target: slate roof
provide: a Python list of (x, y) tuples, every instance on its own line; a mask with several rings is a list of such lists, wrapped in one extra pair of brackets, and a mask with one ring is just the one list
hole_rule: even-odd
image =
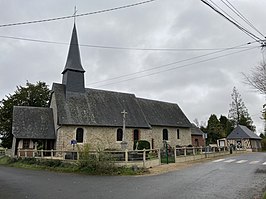
[(227, 137), (227, 139), (244, 139), (242, 138), (249, 139), (261, 139), (261, 138), (245, 126), (241, 125), (238, 125)]
[(57, 106), (58, 122), (61, 125), (77, 125), (100, 126), (111, 126), (122, 127), (122, 116), (121, 112), (125, 109), (128, 113), (126, 116), (126, 127), (134, 127), (151, 128), (147, 121), (138, 104), (136, 98), (134, 94), (106, 91), (102, 90), (90, 89), (86, 88), (85, 93), (71, 92), (65, 92), (65, 86), (61, 84), (53, 84), (53, 93), (54, 91)]
[(13, 115), (12, 134), (17, 138), (21, 138), (42, 139), (55, 139), (55, 131), (54, 124), (53, 113), (51, 108), (33, 107), (18, 106), (14, 106), (13, 111)]
[(67, 59), (65, 67), (62, 73), (62, 74), (66, 72), (68, 70), (78, 71), (81, 72), (85, 72), (85, 71), (82, 66), (81, 61), (79, 48), (77, 34), (76, 27), (74, 23), (70, 45)]
[(185, 127), (190, 128), (191, 124), (185, 115), (177, 104), (146, 99), (140, 98), (138, 98), (138, 102), (150, 125), (155, 126), (160, 126), (181, 127)]
[(192, 122), (191, 135), (198, 135), (203, 136), (204, 132), (202, 131), (201, 130), (201, 129), (194, 124)]
[(151, 128), (151, 125), (157, 126), (186, 127), (190, 128), (191, 124), (177, 104), (168, 103), (145, 99), (136, 98), (134, 94), (124, 93), (93, 89), (86, 88), (85, 93), (69, 92), (65, 92), (65, 85), (53, 83), (53, 91), (56, 100), (58, 119), (58, 123), (61, 125), (77, 125), (100, 126), (109, 126), (122, 127), (122, 116), (121, 112), (125, 109), (128, 113), (126, 116), (126, 126), (134, 128)]

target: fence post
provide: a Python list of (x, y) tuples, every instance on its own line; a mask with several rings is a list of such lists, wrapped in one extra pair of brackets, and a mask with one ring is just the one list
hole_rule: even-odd
[(195, 156), (195, 147), (193, 147), (193, 156)]
[(202, 146), (200, 146), (200, 154), (204, 153), (203, 152)]
[(126, 148), (125, 153), (125, 161), (127, 164), (128, 160), (128, 150)]
[(43, 158), (44, 154), (43, 153), (43, 149), (41, 149), (41, 158)]
[(53, 159), (53, 149), (51, 149), (51, 159)]
[(176, 163), (177, 154), (176, 151), (176, 146), (174, 146), (174, 157)]
[(25, 158), (26, 158), (28, 154), (27, 153), (27, 149), (23, 150), (25, 151)]
[(184, 156), (188, 155), (187, 154), (187, 150), (185, 146), (184, 151)]
[(21, 155), (20, 152), (20, 148), (18, 148), (18, 157), (22, 156)]
[(158, 157), (160, 165), (161, 165), (161, 153), (159, 148), (158, 150)]
[(143, 154), (143, 166), (145, 169), (146, 156), (146, 149), (144, 147)]

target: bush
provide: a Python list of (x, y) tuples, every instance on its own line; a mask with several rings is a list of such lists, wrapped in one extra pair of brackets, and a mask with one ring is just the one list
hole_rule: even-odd
[(140, 141), (135, 141), (134, 144), (133, 149), (136, 150), (150, 149), (150, 143), (148, 141), (144, 140), (138, 140)]

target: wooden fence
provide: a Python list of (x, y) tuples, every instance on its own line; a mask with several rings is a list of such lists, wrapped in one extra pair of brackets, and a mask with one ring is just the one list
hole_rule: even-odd
[[(90, 151), (86, 153), (91, 156), (95, 156), (93, 157), (98, 158), (103, 154), (109, 154), (113, 161), (114, 159), (115, 164), (122, 166), (125, 165), (129, 166), (132, 165), (136, 165), (142, 167), (151, 167), (160, 165), (161, 160), (160, 157), (160, 149), (155, 149), (147, 150), (143, 149), (145, 150), (136, 150), (114, 151)], [(85, 152), (81, 152), (76, 150), (69, 151), (53, 150), (44, 150), (24, 149), (18, 149), (18, 157), (33, 158), (54, 159), (74, 161), (81, 159)]]

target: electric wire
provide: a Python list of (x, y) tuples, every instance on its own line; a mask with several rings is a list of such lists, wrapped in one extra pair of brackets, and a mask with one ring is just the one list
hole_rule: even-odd
[(231, 3), (230, 4), (229, 0), (220, 0), (231, 10), (239, 17), (244, 21), (252, 28), (264, 38), (265, 38), (265, 35), (256, 28), (242, 13)]
[[(129, 47), (111, 46), (102, 45), (86, 44), (79, 44), (80, 47), (82, 47), (96, 48), (105, 49), (119, 50), (140, 51), (209, 51), (224, 50), (231, 49), (231, 47), (217, 48), (145, 48)], [(66, 45), (70, 45), (69, 43), (65, 42), (61, 42), (44, 40), (27, 38), (20, 37), (6, 36), (0, 35), (0, 38), (8, 39), (12, 39), (17, 40), (34, 42), (51, 44)], [(243, 47), (239, 46), (238, 48), (245, 48), (247, 47)]]
[(229, 50), (232, 50), (237, 49), (242, 46), (251, 44), (253, 42), (248, 42), (247, 44), (237, 45), (237, 46), (226, 49), (221, 50), (210, 53), (205, 54), (194, 57), (181, 60), (173, 62), (158, 66), (150, 68), (136, 72), (123, 75), (111, 78), (104, 80), (89, 83), (89, 85), (93, 85), (105, 82), (108, 82), (113, 80), (120, 79), (126, 77), (127, 77), (138, 74), (143, 73), (150, 71), (156, 70), (160, 68), (162, 68), (173, 65), (184, 62), (189, 61), (196, 59), (197, 59), (208, 56), (219, 53)]
[(96, 11), (85, 13), (72, 15), (59, 17), (37, 20), (30, 21), (20, 22), (6, 24), (2, 24), (1, 23), (0, 28), (14, 26), (24, 25), (31, 24), (39, 23), (48, 22), (54, 21), (67, 19), (71, 18), (80, 17), (97, 14), (114, 11), (116, 10), (129, 8), (132, 7), (141, 5), (149, 3), (156, 1), (157, 0), (146, 0), (148, 1), (143, 1), (132, 4), (125, 5), (117, 7), (106, 9)]
[[(182, 65), (180, 66), (175, 67), (166, 69), (151, 73), (140, 76), (130, 78), (114, 82), (100, 85), (97, 87), (102, 87), (107, 86), (124, 82), (129, 81), (136, 79), (137, 79), (154, 75), (178, 69), (186, 67), (197, 64), (203, 63), (220, 58), (243, 52), (257, 48), (259, 47), (253, 47), (248, 49), (247, 49), (231, 53), (229, 53), (222, 55), (214, 57), (199, 61)], [(92, 85), (90, 83), (86, 85)]]
[[(230, 22), (243, 32), (253, 39), (254, 40), (260, 43), (261, 43), (262, 39), (261, 39), (257, 36), (246, 29), (239, 24), (238, 23), (238, 22), (233, 19), (229, 19), (233, 17), (230, 17), (230, 15), (228, 16), (226, 16), (226, 13), (223, 13), (216, 8), (215, 9), (215, 5), (216, 4), (212, 5), (208, 2), (205, 0), (201, 0), (201, 2), (202, 2), (213, 10), (220, 15)], [(212, 0), (211, 2), (213, 3)]]

